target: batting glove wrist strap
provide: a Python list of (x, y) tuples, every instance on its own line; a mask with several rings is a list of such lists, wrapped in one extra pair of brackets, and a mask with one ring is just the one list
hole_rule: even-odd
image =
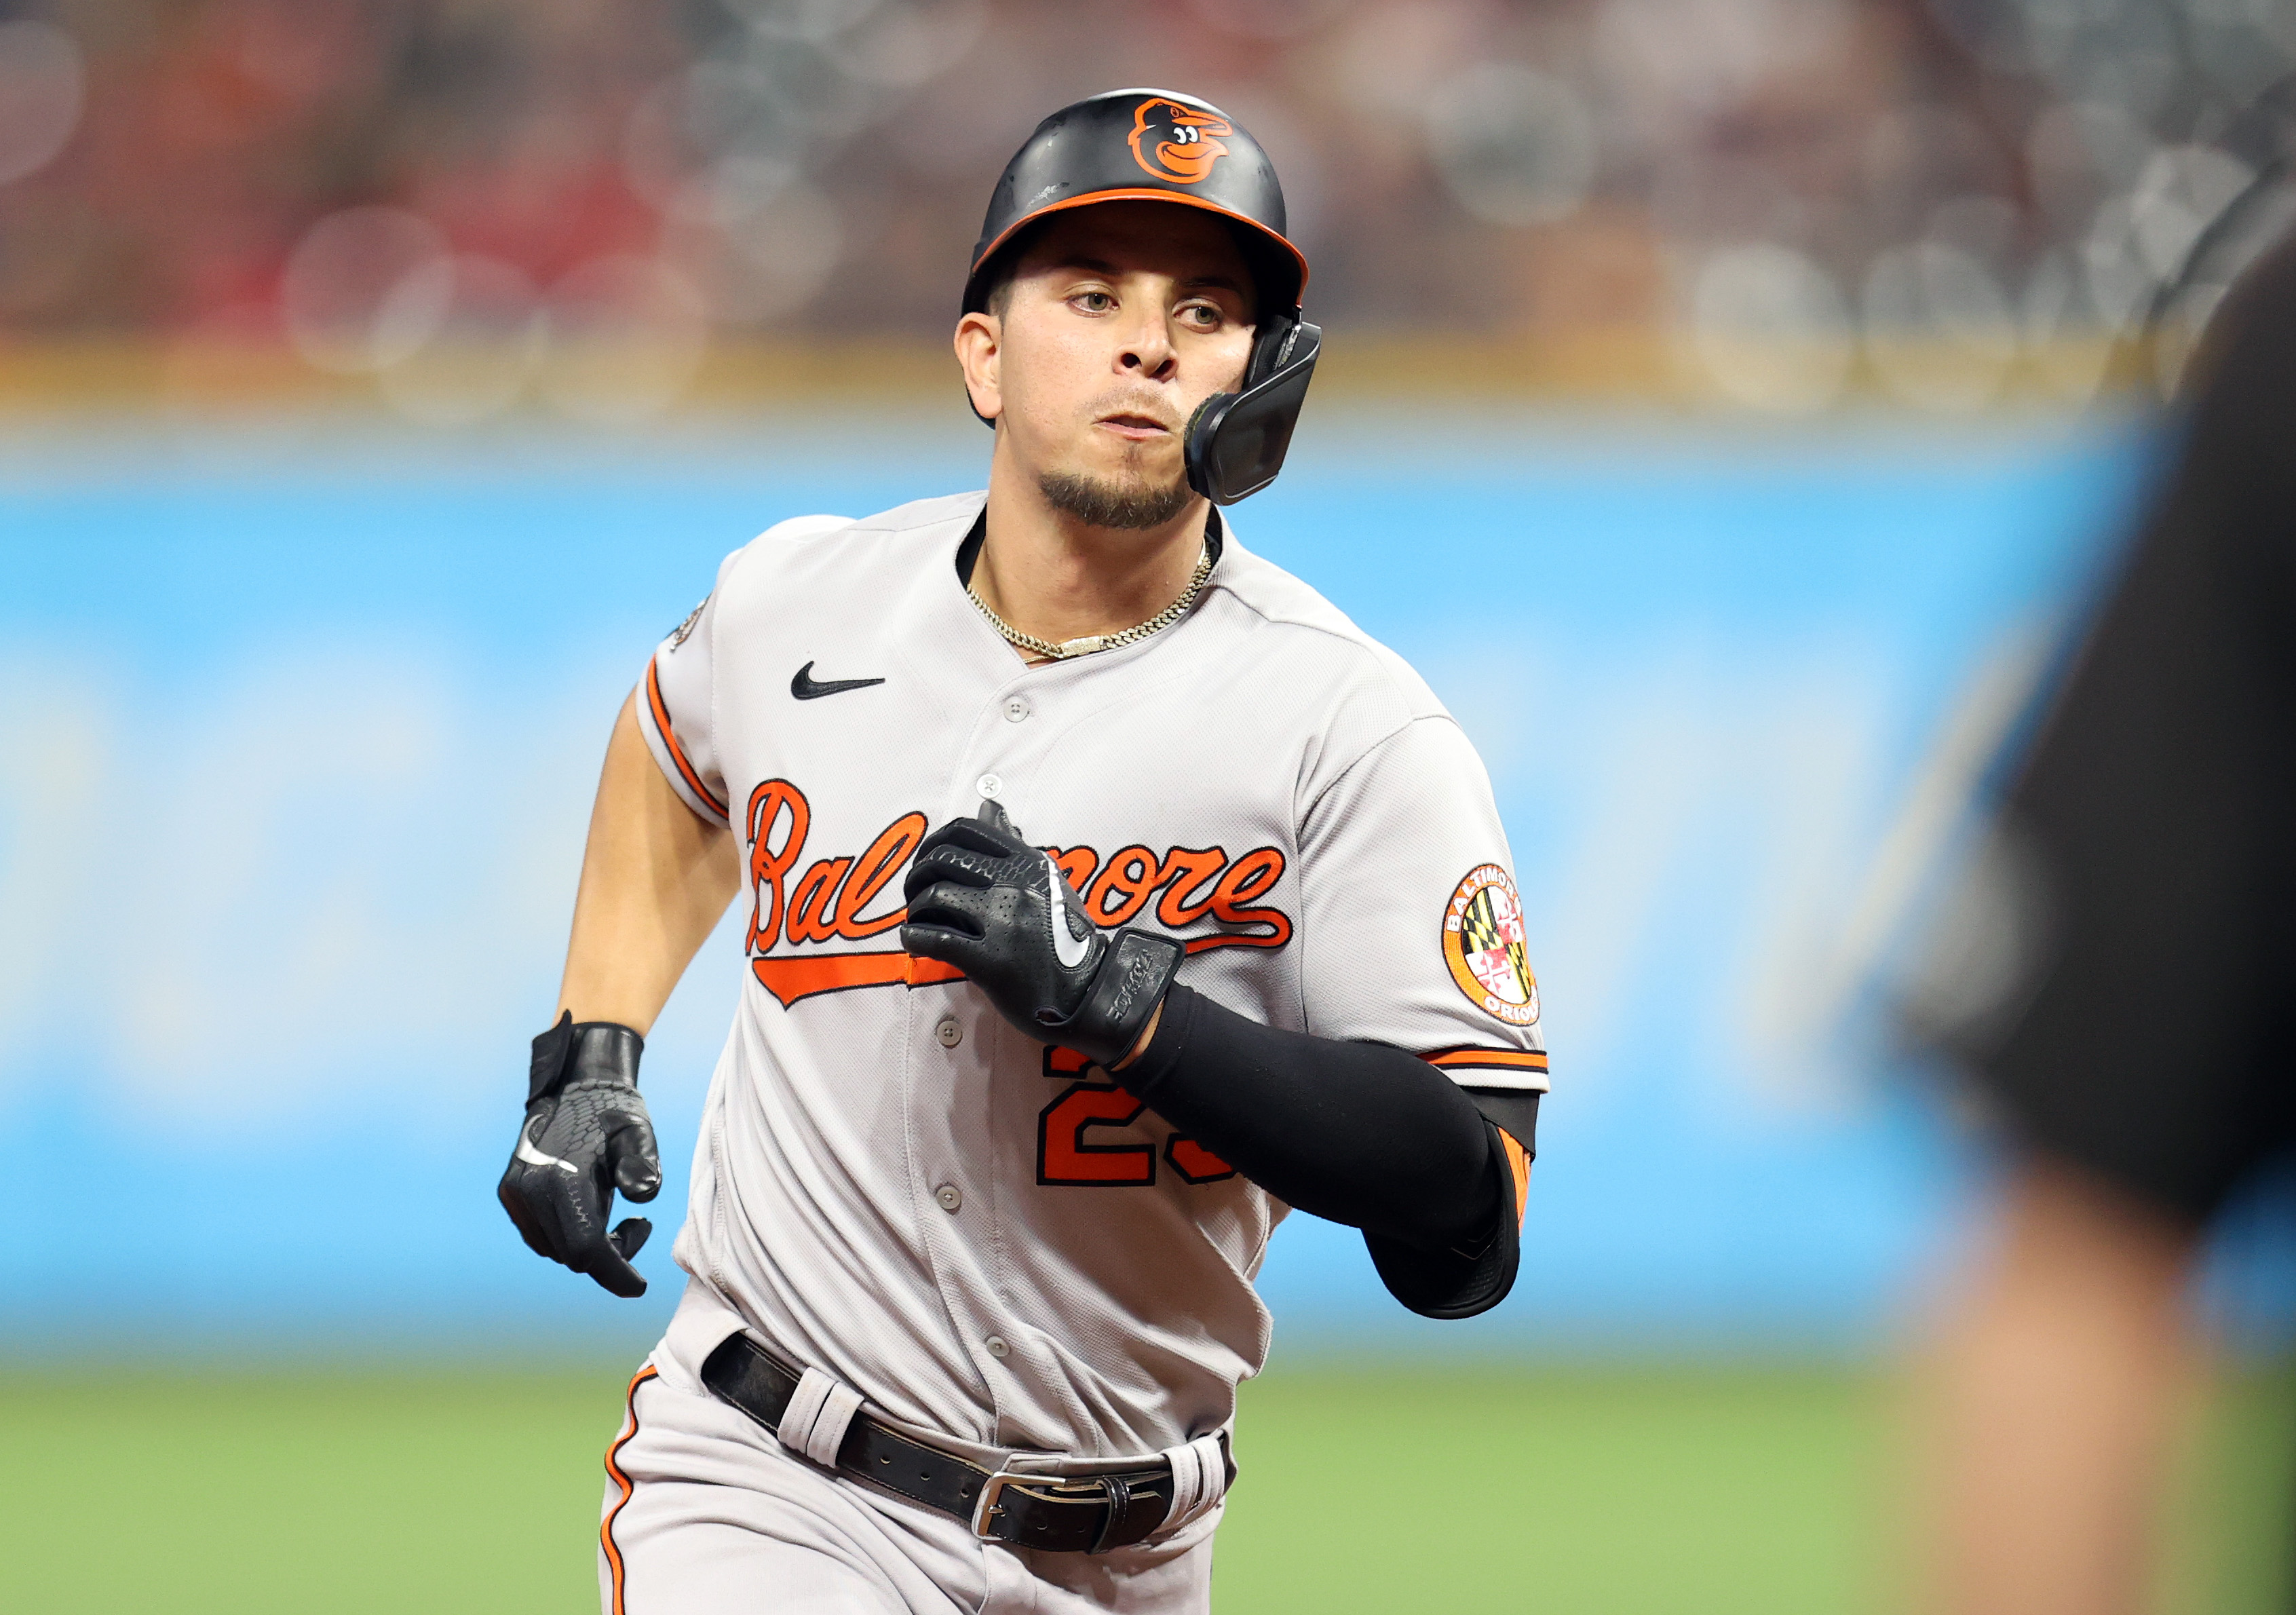
[(1068, 1021), (1044, 1025), (1043, 1035), (1111, 1070), (1130, 1054), (1172, 983), (1185, 950), (1171, 938), (1127, 928), (1114, 933), (1080, 1004)]
[(510, 1162), (498, 1186), (498, 1197), (525, 1242), (534, 1252), (585, 1274), (616, 1296), (643, 1295), (646, 1283), (629, 1264), (652, 1232), (647, 1219), (629, 1217), (609, 1232), (607, 1223), (616, 1191), (633, 1201), (650, 1201), (659, 1192), (662, 1176), (656, 1137), (636, 1082), (643, 1039), (633, 1029), (608, 1022), (576, 1023), (565, 1013), (554, 1028), (534, 1039), (526, 1112)]
[(636, 1089), (644, 1037), (631, 1028), (611, 1022), (573, 1023), (569, 1011), (548, 1030), (533, 1039), (530, 1062), (529, 1103), (554, 1095), (576, 1082), (603, 1082)]
[(1072, 1048), (1106, 1067), (1128, 1055), (1173, 980), (1183, 949), (1172, 939), (1128, 927), (1105, 935), (1088, 919), (1084, 903), (1046, 853), (1028, 844), (997, 803), (988, 801), (976, 818), (952, 821), (924, 840), (905, 881), (907, 914), (900, 934), (906, 951), (952, 964), (985, 994), (1007, 1021), (1033, 1038)]

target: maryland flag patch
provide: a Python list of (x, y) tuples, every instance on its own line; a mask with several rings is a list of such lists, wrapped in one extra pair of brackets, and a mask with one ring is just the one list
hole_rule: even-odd
[(1456, 889), (1444, 912), (1442, 946), (1452, 977), (1468, 999), (1501, 1021), (1516, 1026), (1530, 1026), (1540, 1018), (1537, 982), (1527, 961), (1521, 904), (1512, 877), (1503, 866), (1488, 863), (1471, 870)]

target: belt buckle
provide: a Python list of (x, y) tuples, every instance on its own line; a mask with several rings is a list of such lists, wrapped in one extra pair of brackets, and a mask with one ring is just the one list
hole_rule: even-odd
[(983, 1540), (993, 1538), (988, 1524), (997, 1510), (997, 1503), (1004, 1488), (1009, 1485), (1034, 1480), (1042, 1481), (1046, 1477), (1001, 1468), (988, 1477), (976, 1501), (971, 1521), (971, 1528), (975, 1537)]
[[(998, 1502), (1007, 1486), (1021, 1485), (1043, 1488), (1032, 1495), (1054, 1504), (1085, 1504), (1106, 1502), (1109, 1495), (1109, 1482), (1103, 1476), (1065, 1477), (1023, 1470), (1001, 1469), (986, 1479), (973, 1511), (970, 1526), (977, 1538), (992, 1539), (989, 1521), (998, 1511)], [(1067, 1492), (1093, 1494), (1096, 1488), (1097, 1496), (1045, 1496)]]

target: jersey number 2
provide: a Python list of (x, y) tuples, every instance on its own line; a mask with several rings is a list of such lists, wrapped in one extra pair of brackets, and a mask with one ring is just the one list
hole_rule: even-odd
[[(1114, 1085), (1075, 1079), (1039, 1113), (1037, 1182), (1050, 1186), (1146, 1186), (1155, 1183), (1158, 1154), (1152, 1144), (1095, 1143), (1087, 1137), (1090, 1128), (1129, 1127), (1146, 1109), (1143, 1102)], [(1186, 1183), (1207, 1184), (1234, 1176), (1234, 1168), (1192, 1140), (1175, 1134), (1167, 1144), (1164, 1158)], [(1053, 1047), (1046, 1052), (1046, 1076), (1080, 1078), (1087, 1069), (1083, 1059), (1070, 1051)]]

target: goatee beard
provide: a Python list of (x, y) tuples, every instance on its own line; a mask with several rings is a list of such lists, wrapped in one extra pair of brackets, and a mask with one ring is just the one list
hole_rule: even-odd
[(1105, 480), (1074, 472), (1045, 472), (1039, 478), (1040, 491), (1053, 508), (1086, 526), (1119, 530), (1144, 530), (1164, 525), (1182, 514), (1194, 496), (1184, 476), (1159, 488), (1140, 480), (1123, 481)]

